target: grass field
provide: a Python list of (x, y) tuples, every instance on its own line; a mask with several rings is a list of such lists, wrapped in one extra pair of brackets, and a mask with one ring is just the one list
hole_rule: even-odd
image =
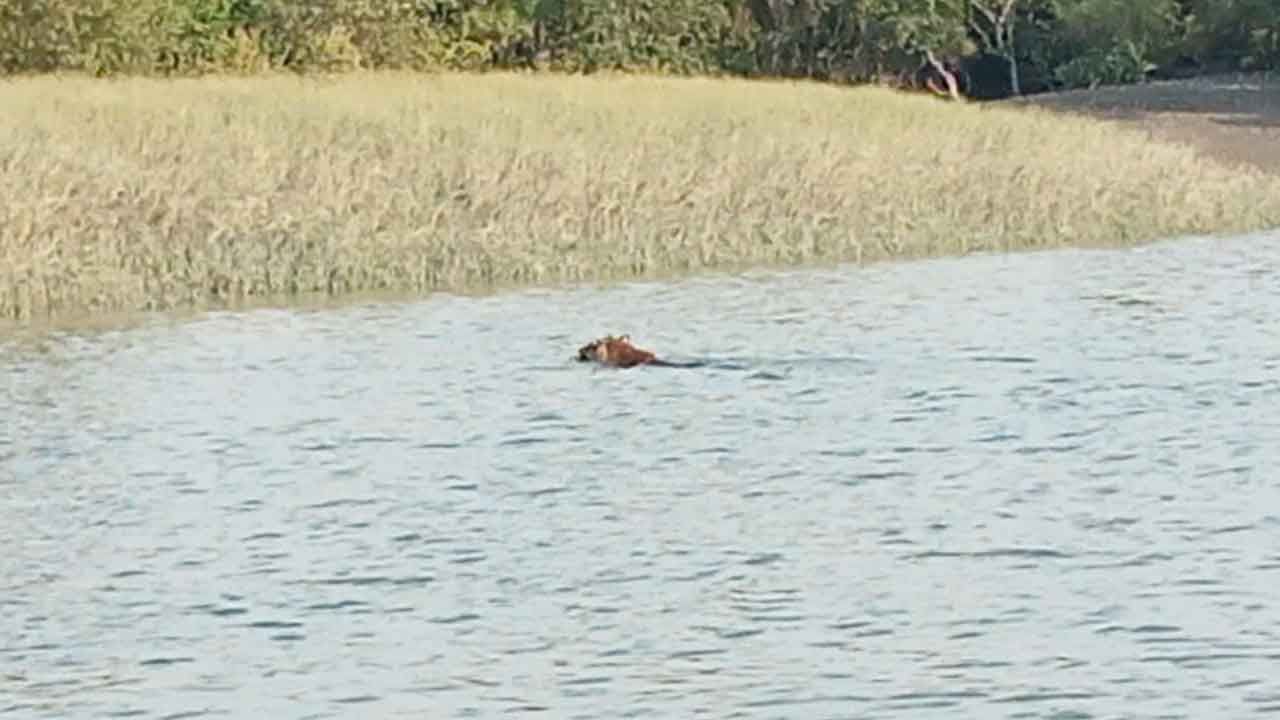
[(68, 76), (0, 81), (0, 317), (18, 320), (99, 312), (214, 306), (244, 298), (369, 290), (471, 291), (499, 286), (664, 277), (713, 269), (904, 258), (1064, 246), (1120, 246), (1185, 234), (1239, 232), (1280, 225), (1280, 177), (1217, 165), (1187, 147), (1157, 143), (1136, 130), (1032, 108), (961, 105), (881, 89), (703, 79), (489, 75), (364, 74), (305, 80), (293, 77), (99, 80)]

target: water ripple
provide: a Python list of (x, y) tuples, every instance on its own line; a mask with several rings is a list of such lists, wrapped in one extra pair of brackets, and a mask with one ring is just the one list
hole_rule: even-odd
[[(1280, 710), (1276, 587), (1280, 492), (1267, 471), (1280, 465), (1280, 363), (1273, 320), (1280, 308), (1277, 243), (1244, 238), (1184, 241), (1124, 252), (1067, 251), (498, 295), (304, 310), (215, 314), (118, 330), (53, 333), (38, 352), (10, 343), (0, 353), (0, 518), (11, 542), (0, 563), (0, 717), (212, 717), (716, 717), (1236, 717)], [(569, 360), (580, 339), (619, 330), (673, 358), (708, 363), (681, 371), (595, 370)]]

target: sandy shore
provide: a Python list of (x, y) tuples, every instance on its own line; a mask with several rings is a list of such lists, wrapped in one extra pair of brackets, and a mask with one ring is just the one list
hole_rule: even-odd
[(1005, 102), (1025, 103), (1123, 122), (1144, 128), (1157, 138), (1191, 145), (1202, 153), (1233, 165), (1252, 167), (1280, 175), (1280, 73), (1225, 75), (1136, 85), (1098, 88), (1030, 96)]

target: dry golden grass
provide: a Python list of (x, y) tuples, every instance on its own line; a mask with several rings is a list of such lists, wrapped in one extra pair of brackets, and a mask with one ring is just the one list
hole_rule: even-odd
[(887, 259), (1071, 245), (1120, 245), (1191, 233), (1236, 232), (1280, 225), (1280, 178), (1219, 167), (1190, 151), (1094, 121), (1037, 110), (956, 105), (880, 89), (702, 79), (366, 74), (307, 80), (290, 77), (194, 80), (31, 78), (0, 82), (0, 316), (15, 319), (94, 312), (202, 306), (249, 297), (373, 290), (470, 290), (504, 285), (653, 277), (717, 268)]

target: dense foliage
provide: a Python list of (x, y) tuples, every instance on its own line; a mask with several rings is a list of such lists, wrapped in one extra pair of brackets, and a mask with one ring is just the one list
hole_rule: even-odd
[(189, 74), (205, 72), (252, 72), (270, 68), (329, 71), (357, 68), (476, 69), (533, 67), (585, 72), (613, 68), (678, 73), (724, 73), (853, 81), (910, 80), (928, 52), (962, 70), (966, 93), (979, 97), (1101, 83), (1129, 82), (1152, 75), (1215, 70), (1274, 68), (1280, 60), (1280, 3), (1275, 0), (0, 0), (0, 73), (78, 70), (99, 74)]

